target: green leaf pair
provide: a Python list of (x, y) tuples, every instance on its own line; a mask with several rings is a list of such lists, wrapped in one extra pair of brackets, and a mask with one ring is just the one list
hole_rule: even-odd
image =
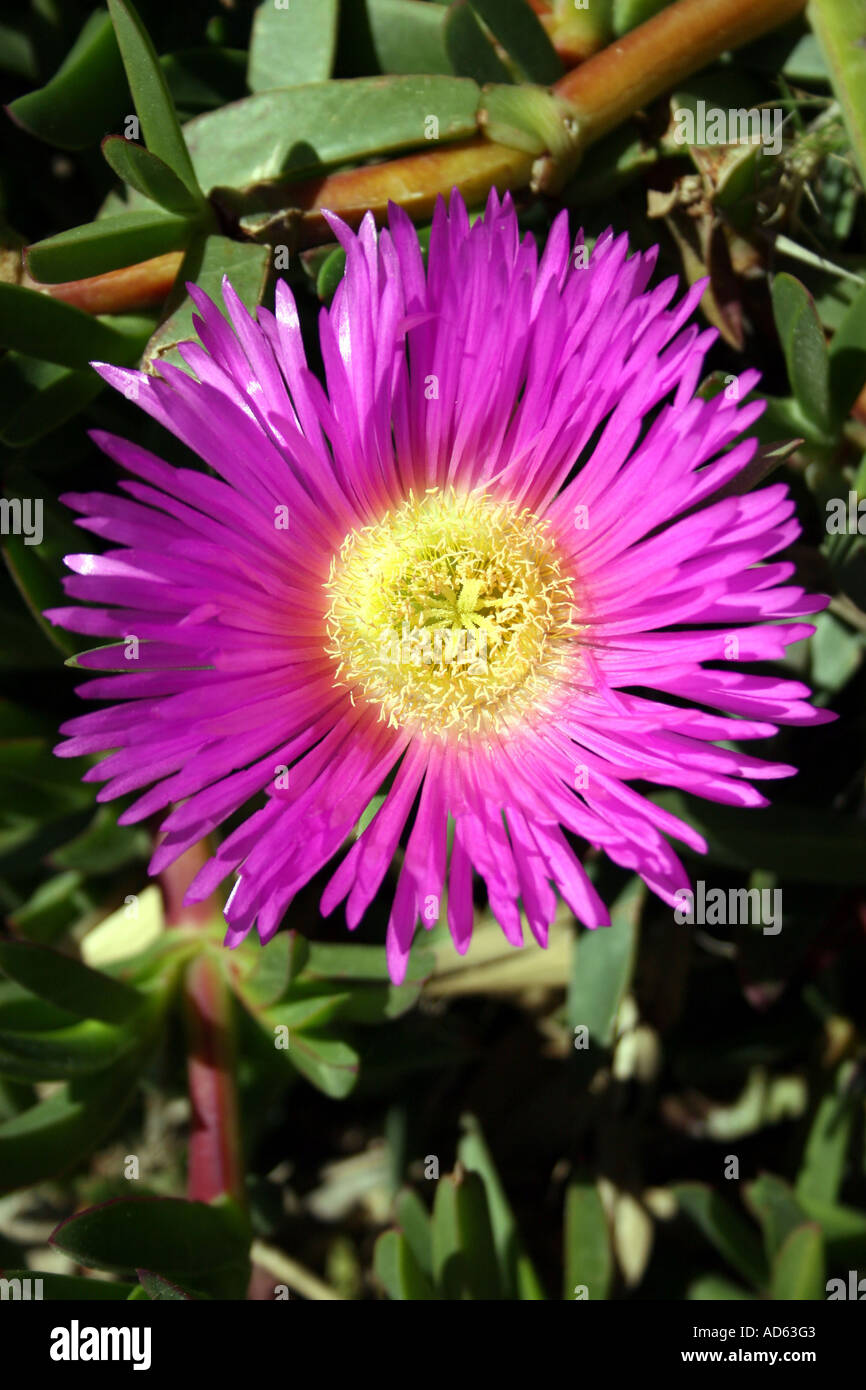
[[(147, 148), (110, 135), (102, 146), (110, 167), (135, 191), (163, 210), (130, 212), (62, 232), (27, 249), (27, 266), (35, 279), (49, 284), (91, 277), (186, 247), (197, 228), (213, 227), (213, 214), (200, 188), (168, 88), (166, 77), (146, 30), (129, 0), (109, 0), (109, 13)], [(88, 65), (105, 64), (104, 39), (95, 54), (88, 48)]]
[(787, 272), (775, 276), (772, 287), (773, 308), (793, 395), (812, 433), (820, 439), (832, 440), (842, 426), (866, 381), (866, 286), (859, 291), (828, 346), (813, 299), (801, 282)]
[(389, 982), (385, 949), (351, 943), (336, 945), (311, 943), (291, 932), (278, 934), (265, 951), (249, 955), (256, 965), (233, 982), (241, 1002), (272, 1042), (277, 1056), (327, 1095), (341, 1099), (356, 1085), (360, 1065), (358, 1052), (336, 1031), (348, 1024), (373, 1024), (398, 1017), (416, 1004), (423, 980), (433, 967), (430, 953), (414, 952), (405, 984), (397, 987)]
[(392, 1300), (456, 1300), (469, 1299), (544, 1300), (545, 1294), (517, 1230), (516, 1222), (478, 1125), (472, 1117), (463, 1118), (464, 1135), (458, 1145), (458, 1165), (454, 1173), (438, 1178), (431, 1216), (417, 1194), (407, 1190), (397, 1199), (397, 1227), (380, 1237), (375, 1250), (375, 1271)]
[(0, 987), (0, 1073), (18, 1081), (66, 1080), (67, 1085), (0, 1123), (0, 1192), (54, 1177), (94, 1148), (114, 1124), (154, 1043), (163, 998), (157, 991), (148, 996), (110, 976), (93, 970), (73, 958), (30, 944), (3, 940), (0, 944), (0, 967), (7, 979)]

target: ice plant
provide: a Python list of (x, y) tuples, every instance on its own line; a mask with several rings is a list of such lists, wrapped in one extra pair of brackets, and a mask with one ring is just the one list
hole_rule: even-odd
[[(766, 804), (751, 782), (795, 771), (715, 744), (771, 736), (778, 724), (821, 721), (801, 683), (739, 669), (737, 663), (777, 658), (813, 629), (795, 620), (824, 606), (789, 584), (791, 564), (763, 563), (799, 534), (785, 485), (736, 496), (735, 483), (757, 446), (743, 435), (763, 406), (694, 396), (713, 333), (687, 325), (703, 286), (674, 303), (676, 280), (648, 289), (655, 253), (628, 255), (626, 236), (603, 235), (590, 255), (571, 246), (566, 213), (557, 216), (541, 259), (531, 236), (521, 240), (513, 206), (491, 194), (485, 215), (472, 225), (459, 195), (437, 206), (426, 269), (409, 217), (392, 207), (389, 231), (331, 223), (347, 254), (346, 275), (318, 329), (327, 391), (308, 367), (291, 290), (278, 283), (275, 312), (251, 318), (227, 282), (223, 294), (231, 322), (195, 287), (199, 340), (180, 349), (192, 374), (164, 363), (157, 377), (102, 364), (101, 374), (202, 457), (213, 473), (173, 467), (133, 443), (99, 432), (94, 438), (132, 476), (116, 494), (68, 495), (82, 526), (118, 548), (68, 557), (70, 597), (94, 604), (52, 611), (52, 621), (114, 643), (81, 656), (81, 665), (110, 673), (81, 689), (110, 706), (68, 722), (63, 756), (112, 751), (88, 772), (104, 800), (149, 787), (120, 818), (127, 824), (169, 809), (151, 868), (156, 873), (257, 795), (263, 804), (225, 838), (188, 893), (196, 901), (237, 873), (226, 911), (230, 946), (256, 927), (267, 942), (299, 889), (343, 850), (321, 902), (328, 914), (345, 898), (348, 927), (356, 928), (405, 839), (386, 938), (391, 974), (400, 981), (417, 925), (436, 922), (447, 888), (447, 918), (457, 951), (467, 950), (473, 922), (473, 871), (484, 877), (490, 906), (510, 943), (522, 943), (522, 918), (544, 945), (558, 892), (587, 927), (610, 921), (578, 855), (584, 841), (636, 872), (668, 904), (689, 881), (666, 836), (705, 852), (700, 835), (628, 784), (638, 780), (749, 808)], [(358, 834), (359, 821), (378, 793), (385, 796)], [(739, 394), (753, 390), (758, 373), (743, 373)]]

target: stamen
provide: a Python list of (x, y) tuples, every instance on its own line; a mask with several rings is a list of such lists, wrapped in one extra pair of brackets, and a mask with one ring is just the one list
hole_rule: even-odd
[(577, 656), (574, 586), (555, 547), (549, 526), (526, 509), (476, 493), (465, 495), (433, 488), (419, 501), (413, 495), (378, 523), (349, 534), (332, 564), (326, 587), (328, 652), (335, 662), (335, 683), (348, 687), (353, 698), (378, 708), (379, 717), (393, 726), (430, 736), (501, 733), (550, 703)]

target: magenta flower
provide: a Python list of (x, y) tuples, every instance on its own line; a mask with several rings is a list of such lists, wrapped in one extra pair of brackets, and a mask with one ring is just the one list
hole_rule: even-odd
[[(728, 496), (757, 445), (739, 438), (763, 406), (694, 396), (713, 334), (687, 325), (703, 285), (672, 307), (676, 280), (647, 289), (656, 254), (627, 256), (626, 236), (603, 235), (591, 255), (572, 255), (566, 213), (558, 215), (540, 262), (531, 236), (521, 242), (513, 206), (491, 194), (485, 216), (472, 226), (458, 194), (435, 212), (426, 274), (414, 227), (397, 207), (380, 235), (368, 214), (357, 237), (336, 218), (329, 220), (347, 255), (346, 275), (319, 327), (328, 393), (307, 366), (292, 291), (278, 283), (275, 312), (251, 318), (227, 281), (223, 293), (232, 323), (194, 286), (199, 338), (180, 349), (194, 376), (163, 364), (162, 379), (102, 364), (99, 371), (199, 455), (216, 475), (173, 467), (128, 441), (98, 432), (94, 438), (134, 479), (119, 483), (125, 495), (69, 494), (83, 526), (119, 548), (69, 557), (68, 595), (96, 606), (53, 610), (52, 622), (121, 644), (85, 654), (82, 665), (116, 673), (90, 682), (80, 693), (112, 704), (64, 725), (66, 757), (112, 750), (86, 777), (105, 782), (100, 801), (149, 787), (120, 818), (127, 824), (170, 808), (150, 871), (156, 874), (258, 793), (265, 803), (227, 837), (190, 887), (197, 901), (237, 873), (226, 911), (230, 946), (256, 926), (263, 943), (272, 938), (297, 891), (343, 850), (320, 904), (327, 915), (345, 898), (348, 927), (357, 927), (407, 834), (386, 937), (390, 972), (401, 981), (418, 920), (432, 926), (447, 888), (447, 918), (457, 951), (467, 950), (473, 922), (472, 871), (484, 877), (491, 908), (510, 943), (522, 944), (522, 914), (543, 946), (555, 911), (555, 889), (588, 928), (610, 921), (568, 835), (579, 837), (637, 874), (668, 904), (689, 880), (666, 835), (705, 853), (699, 834), (628, 785), (634, 778), (748, 808), (767, 804), (751, 782), (795, 771), (714, 743), (771, 736), (777, 724), (823, 721), (801, 683), (737, 670), (737, 661), (775, 660), (813, 628), (791, 621), (825, 606), (787, 583), (793, 566), (761, 563), (799, 535), (786, 486)], [(380, 791), (385, 799), (347, 849), (361, 816)], [(749, 371), (738, 380), (744, 396), (759, 379)]]

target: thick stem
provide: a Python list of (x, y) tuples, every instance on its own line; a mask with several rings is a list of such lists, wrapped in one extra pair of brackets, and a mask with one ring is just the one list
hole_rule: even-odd
[(790, 20), (805, 8), (805, 0), (679, 0), (563, 77), (553, 90), (573, 106), (585, 125), (586, 135), (594, 141), (634, 113), (730, 49), (737, 48)]
[(167, 927), (186, 926), (200, 926), (217, 920), (222, 913), (223, 903), (219, 895), (213, 894), (202, 902), (184, 905), (184, 897), (193, 880), (211, 857), (211, 848), (206, 838), (195, 844), (159, 874), (159, 883), (163, 898), (164, 918)]
[(222, 971), (212, 956), (205, 952), (195, 958), (188, 967), (184, 988), (189, 1044), (187, 1068), (192, 1114), (188, 1169), (188, 1195), (191, 1200), (208, 1202), (222, 1195), (229, 1195), (242, 1204), (245, 1200), (231, 1015), (232, 999)]
[(386, 163), (344, 171), (291, 189), (292, 203), (303, 211), (300, 227), (301, 245), (310, 246), (333, 237), (321, 213), (325, 208), (355, 226), (370, 209), (379, 223), (385, 220), (389, 200), (406, 209), (416, 222), (430, 219), (439, 194), (448, 194), (453, 186), (459, 187), (469, 206), (483, 200), (491, 186), (501, 193), (528, 185), (534, 159), (523, 152), (478, 138), (432, 151), (405, 156)]

